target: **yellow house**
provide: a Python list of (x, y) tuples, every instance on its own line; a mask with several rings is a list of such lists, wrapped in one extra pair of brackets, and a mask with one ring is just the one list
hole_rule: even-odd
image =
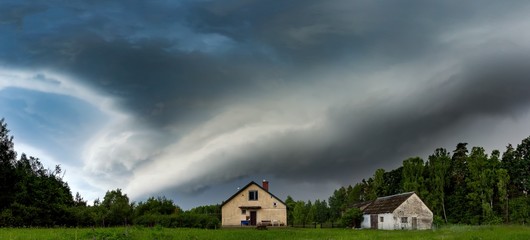
[(264, 180), (262, 187), (253, 181), (245, 186), (221, 204), (222, 212), (222, 226), (249, 226), (262, 225), (285, 226), (287, 221), (287, 208), (284, 202), (269, 192), (269, 182)]

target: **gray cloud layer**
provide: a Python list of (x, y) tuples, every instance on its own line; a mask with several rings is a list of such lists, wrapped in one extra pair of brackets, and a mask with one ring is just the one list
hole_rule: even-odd
[[(193, 192), (206, 189), (213, 184), (264, 175), (295, 183), (333, 182), (341, 184), (363, 177), (377, 167), (393, 167), (406, 157), (431, 151), (431, 146), (462, 138), (459, 134), (480, 138), (484, 133), (456, 131), (462, 127), (484, 119), (526, 118), (530, 99), (528, 42), (530, 35), (526, 33), (528, 4), (524, 2), (444, 1), (426, 3), (422, 1), (379, 2), (367, 1), (227, 1), (182, 1), (177, 3), (133, 1), (121, 4), (104, 1), (49, 1), (37, 5), (15, 1), (0, 5), (0, 27), (2, 33), (0, 60), (4, 66), (22, 68), (44, 68), (70, 75), (101, 94), (115, 99), (118, 108), (129, 116), (128, 121), (95, 142), (108, 148), (94, 147), (88, 150), (93, 157), (86, 164), (102, 182), (120, 176), (116, 184), (126, 184), (132, 196), (143, 196), (165, 191)], [(154, 188), (149, 183), (153, 178), (160, 184)]]

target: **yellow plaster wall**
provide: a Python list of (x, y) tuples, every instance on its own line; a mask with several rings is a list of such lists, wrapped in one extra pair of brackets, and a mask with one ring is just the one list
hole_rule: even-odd
[[(287, 220), (287, 213), (285, 205), (266, 191), (262, 190), (259, 186), (252, 184), (242, 191), (228, 202), (222, 206), (222, 226), (241, 226), (241, 220), (246, 220), (246, 216), (250, 216), (250, 211), (257, 211), (257, 224), (264, 220), (269, 220), (273, 222), (286, 224)], [(258, 201), (249, 201), (248, 198), (249, 191), (253, 190), (258, 191)], [(242, 214), (240, 206), (261, 206), (261, 209), (246, 210), (246, 214)], [(274, 207), (274, 203), (276, 203), (276, 207)]]

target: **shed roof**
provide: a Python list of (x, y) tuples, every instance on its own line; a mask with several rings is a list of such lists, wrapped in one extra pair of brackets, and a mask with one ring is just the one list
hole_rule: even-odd
[(352, 207), (357, 208), (358, 208), (362, 211), (364, 211), (364, 209), (368, 207), (373, 201), (373, 200), (369, 201), (366, 201), (353, 204)]
[(408, 193), (403, 193), (389, 196), (381, 197), (380, 197), (375, 200), (364, 209), (363, 212), (365, 214), (375, 214), (390, 213), (392, 212), (411, 196), (415, 194), (414, 192), (406, 192)]

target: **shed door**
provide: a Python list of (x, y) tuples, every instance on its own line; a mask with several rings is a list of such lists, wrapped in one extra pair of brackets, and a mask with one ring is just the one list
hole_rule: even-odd
[(257, 212), (255, 211), (250, 211), (250, 225), (255, 226), (257, 221)]
[(376, 214), (371, 214), (370, 217), (371, 228), (374, 229), (378, 229), (378, 215)]
[(417, 217), (412, 217), (412, 228), (413, 230), (417, 230)]

